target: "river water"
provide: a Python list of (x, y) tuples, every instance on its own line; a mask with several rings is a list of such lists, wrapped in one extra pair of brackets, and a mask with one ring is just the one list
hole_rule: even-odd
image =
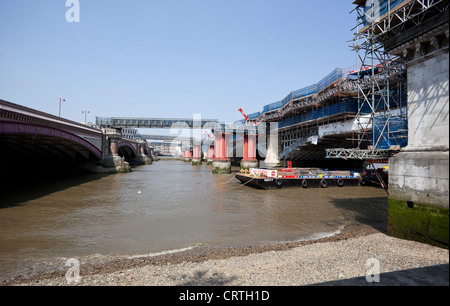
[(383, 195), (383, 191), (371, 188), (351, 187), (320, 189), (285, 189), (265, 191), (243, 185), (231, 175), (214, 175), (208, 165), (194, 166), (181, 161), (159, 161), (151, 165), (134, 168), (131, 174), (103, 175), (81, 175), (60, 178), (49, 183), (36, 181), (34, 186), (23, 186), (16, 190), (4, 190), (0, 205), (0, 278), (31, 261), (43, 261), (55, 258), (76, 258), (95, 254), (108, 255), (134, 255), (155, 253), (201, 246), (241, 246), (270, 244), (318, 238), (338, 233), (346, 223), (346, 216), (336, 202), (347, 199), (379, 197)]

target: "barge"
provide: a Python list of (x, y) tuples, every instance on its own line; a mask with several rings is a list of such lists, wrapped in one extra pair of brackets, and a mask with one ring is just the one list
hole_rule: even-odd
[(291, 168), (279, 170), (269, 169), (257, 169), (243, 170), (235, 177), (244, 184), (253, 187), (267, 190), (274, 188), (288, 188), (292, 187), (311, 188), (326, 188), (332, 186), (342, 187), (345, 186), (358, 186), (361, 179), (360, 173), (352, 171), (330, 171), (322, 169), (310, 168)]

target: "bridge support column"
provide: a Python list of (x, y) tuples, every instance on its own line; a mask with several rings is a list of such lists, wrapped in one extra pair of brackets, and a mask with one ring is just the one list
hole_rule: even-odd
[(186, 162), (190, 162), (191, 161), (191, 157), (190, 148), (188, 147), (189, 148), (185, 148), (184, 153), (184, 159), (182, 159)]
[(118, 155), (118, 142), (122, 137), (121, 131), (117, 129), (104, 129), (102, 130), (105, 136), (104, 139), (109, 145), (109, 154), (105, 154), (101, 165), (105, 168), (109, 168), (112, 169), (108, 172), (119, 173), (127, 173), (131, 172), (131, 166), (123, 158)]
[(389, 191), (388, 222), (388, 234), (392, 236), (419, 241), (447, 248), (449, 247), (449, 94), (449, 30), (447, 13), (447, 22), (433, 30), (427, 29), (425, 34), (421, 25), (411, 29), (404, 33), (403, 44), (388, 52), (404, 57), (407, 63), (408, 119), (408, 146), (402, 149), (400, 153), (389, 160)]
[(159, 160), (156, 155), (154, 149), (154, 147), (153, 146), (149, 146), (148, 148), (149, 152), (149, 156), (151, 159), (153, 163), (153, 161), (157, 161)]
[(139, 144), (139, 153), (136, 157), (134, 161), (136, 164), (147, 165), (151, 165), (152, 163), (152, 159), (145, 154), (145, 146), (147, 145), (145, 141), (140, 141)]
[(259, 164), (258, 160), (256, 158), (256, 135), (254, 134), (244, 134), (244, 142), (243, 155), (244, 155), (240, 165), (241, 169), (243, 169), (258, 168)]
[(212, 143), (209, 147), (208, 155), (207, 160), (207, 165), (212, 165), (212, 164), (214, 160), (214, 146)]
[(229, 135), (224, 132), (215, 133), (215, 150), (216, 148), (215, 156), (213, 164), (213, 173), (218, 174), (227, 174), (231, 173), (231, 162), (228, 156), (228, 151)]
[(201, 144), (199, 143), (195, 143), (193, 147), (193, 152), (192, 165), (194, 166), (203, 164), (202, 163), (202, 155)]
[(279, 143), (278, 124), (276, 123), (271, 123), (269, 126), (268, 141), (268, 145), (266, 158), (264, 161), (265, 166), (269, 168), (273, 168), (281, 165), (281, 163), (278, 157), (279, 155)]

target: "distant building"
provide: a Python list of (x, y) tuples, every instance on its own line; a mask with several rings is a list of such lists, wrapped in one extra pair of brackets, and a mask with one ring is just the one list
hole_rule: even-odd
[(165, 142), (152, 142), (152, 144), (157, 152), (161, 155), (166, 156), (181, 156), (181, 144), (179, 143)]
[(137, 138), (138, 138), (139, 134), (137, 129), (129, 128), (122, 128), (122, 137), (125, 138), (129, 139), (134, 140)]

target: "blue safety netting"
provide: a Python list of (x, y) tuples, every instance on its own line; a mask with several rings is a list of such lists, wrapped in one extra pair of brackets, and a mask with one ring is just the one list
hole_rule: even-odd
[(248, 115), (248, 117), (250, 120), (254, 120), (258, 118), (260, 118), (258, 117), (262, 114), (260, 112), (256, 112), (258, 113), (255, 113)]
[(352, 114), (356, 114), (358, 110), (358, 104), (356, 100), (349, 100), (351, 101), (346, 101), (335, 104), (315, 110), (307, 112), (301, 114), (288, 119), (283, 120), (279, 122), (279, 128), (282, 128), (302, 123), (318, 119), (346, 113)]
[(382, 115), (379, 115), (374, 118), (373, 131), (373, 141), (377, 148), (382, 149), (388, 149), (392, 146), (398, 145), (402, 148), (408, 145), (408, 125), (407, 121), (403, 118), (399, 117), (388, 118)]
[(263, 110), (261, 114), (279, 109), (283, 107), (290, 102), (294, 100), (315, 94), (326, 88), (332, 84), (336, 81), (343, 78), (343, 70), (337, 67), (336, 69), (316, 84), (294, 91), (288, 94), (283, 100), (264, 106)]
[(392, 10), (401, 3), (407, 0), (368, 0), (364, 5), (364, 11), (365, 15), (360, 17), (361, 21), (365, 26), (369, 25), (372, 20), (376, 20), (377, 18), (382, 16), (387, 13), (389, 9)]
[[(372, 107), (375, 112), (381, 112), (387, 109), (387, 108), (392, 109), (404, 107), (406, 104), (407, 99), (407, 95), (406, 91), (400, 91), (400, 89), (396, 87), (390, 89), (389, 96), (389, 99), (386, 92), (385, 92), (383, 96), (379, 94), (373, 96), (368, 96), (366, 101), (360, 101), (360, 114), (368, 114), (372, 113)], [(388, 98), (389, 100), (389, 108), (386, 104)], [(372, 99), (374, 100), (372, 104)]]

